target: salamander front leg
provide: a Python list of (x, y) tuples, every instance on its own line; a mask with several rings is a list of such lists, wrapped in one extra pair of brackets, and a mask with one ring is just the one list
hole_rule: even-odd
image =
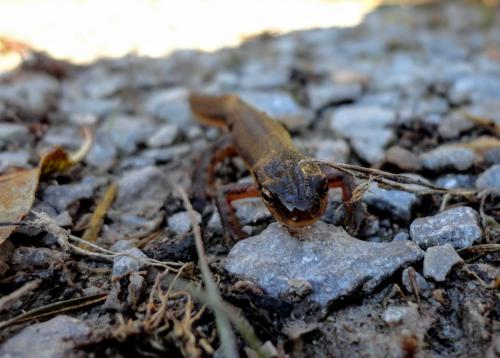
[(238, 183), (234, 184), (230, 184), (220, 187), (216, 196), (216, 204), (221, 220), (225, 237), (228, 242), (236, 241), (245, 237), (246, 236), (242, 229), (232, 204), (233, 201), (245, 198), (254, 197), (258, 197), (260, 194), (258, 190), (253, 183)]
[(359, 202), (353, 202), (352, 194), (356, 186), (353, 177), (347, 174), (333, 170), (327, 170), (325, 174), (327, 175), (329, 186), (329, 188), (341, 188), (343, 198), (343, 202), (346, 209), (346, 215), (344, 220), (344, 224), (348, 229), (349, 233), (356, 235), (360, 227), (362, 220), (362, 209)]
[(202, 214), (210, 198), (214, 193), (214, 185), (215, 173), (218, 164), (222, 162), (226, 158), (235, 156), (236, 152), (231, 136), (224, 136), (212, 144), (201, 156), (196, 165), (192, 178), (192, 185), (190, 193), (190, 198), (194, 209)]

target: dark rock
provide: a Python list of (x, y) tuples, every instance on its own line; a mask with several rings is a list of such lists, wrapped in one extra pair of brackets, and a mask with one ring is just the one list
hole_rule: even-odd
[(62, 263), (68, 256), (66, 253), (56, 250), (40, 247), (28, 247), (23, 246), (16, 248), (11, 258), (11, 263), (15, 266), (17, 270), (26, 270), (31, 271), (35, 269), (45, 268)]
[(371, 183), (369, 188), (363, 196), (363, 201), (367, 203), (369, 206), (374, 207), (378, 210), (385, 212), (400, 220), (407, 222), (411, 220), (413, 207), (419, 202), (417, 195), (405, 191), (379, 188), (377, 183)]
[(482, 241), (482, 231), (479, 222), (479, 216), (477, 212), (469, 207), (457, 207), (432, 216), (415, 219), (410, 226), (410, 233), (412, 240), (419, 244), (423, 248), (427, 248), (438, 245), (451, 244), (454, 248), (459, 249), (469, 247)]
[(165, 261), (175, 261), (186, 262), (195, 261), (197, 257), (195, 242), (193, 235), (180, 235), (173, 237), (166, 237), (152, 242), (144, 248), (146, 255), (155, 259)]
[(359, 291), (369, 293), (396, 270), (418, 260), (423, 257), (423, 252), (415, 245), (410, 242), (400, 242), (383, 244), (369, 243), (352, 238), (342, 229), (319, 221), (310, 228), (303, 231), (299, 237), (293, 236), (280, 223), (272, 223), (261, 234), (238, 242), (228, 255), (225, 268), (233, 274), (240, 275), (256, 282), (271, 295), (276, 296), (284, 294), (289, 290), (289, 281), (295, 279), (309, 281), (312, 287), (311, 299), (323, 305), (331, 301), (345, 297)]
[(456, 252), (452, 245), (448, 244), (437, 246), (428, 248), (425, 254), (423, 268), (425, 277), (434, 279), (437, 282), (444, 282), (448, 274), (455, 265), (464, 263), (462, 259)]

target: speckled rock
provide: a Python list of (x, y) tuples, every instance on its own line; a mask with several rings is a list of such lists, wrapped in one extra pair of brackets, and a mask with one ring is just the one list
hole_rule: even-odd
[(0, 349), (0, 356), (6, 358), (26, 358), (35, 356), (42, 358), (55, 358), (80, 357), (85, 355), (83, 353), (77, 354), (73, 349), (76, 345), (90, 336), (91, 330), (85, 323), (77, 319), (64, 315), (60, 315), (45, 322), (34, 324), (25, 328), (3, 343)]
[(431, 278), (437, 282), (444, 282), (448, 274), (454, 266), (464, 263), (462, 259), (458, 254), (450, 243), (445, 245), (435, 246), (428, 249), (425, 254), (423, 266), (424, 276), (428, 278)]
[[(169, 217), (167, 221), (169, 228), (177, 234), (183, 234), (187, 233), (191, 230), (192, 226), (192, 222), (191, 215), (186, 211), (182, 211), (184, 212), (179, 212)], [(196, 225), (201, 222), (201, 216), (199, 213), (195, 212)]]
[(477, 212), (469, 207), (457, 207), (438, 214), (433, 216), (415, 219), (410, 226), (410, 233), (412, 240), (419, 244), (423, 248), (427, 248), (438, 245), (451, 244), (454, 248), (459, 249), (465, 248), (481, 242), (482, 238), (482, 231), (479, 222), (479, 216)]
[(409, 265), (423, 257), (423, 252), (413, 242), (401, 242), (381, 244), (364, 242), (351, 237), (341, 228), (318, 221), (316, 224), (305, 230), (298, 236), (291, 236), (285, 227), (278, 223), (272, 223), (261, 234), (238, 242), (231, 250), (224, 265), (229, 272), (254, 281), (270, 294), (274, 296), (284, 295), (289, 289), (290, 280), (306, 280), (312, 285), (311, 299), (323, 305), (333, 300), (337, 300), (359, 291), (369, 293), (396, 270)]
[(112, 281), (115, 281), (129, 274), (139, 271), (145, 267), (144, 263), (139, 260), (148, 257), (139, 249), (134, 247), (126, 250), (122, 251), (123, 255), (116, 256), (113, 260), (112, 277)]
[(476, 187), (480, 189), (488, 189), (493, 191), (498, 194), (500, 194), (500, 164), (496, 164), (498, 165), (494, 165), (482, 173), (478, 178), (476, 182)]
[(17, 270), (33, 270), (37, 268), (47, 268), (52, 265), (56, 265), (63, 262), (69, 256), (64, 252), (42, 247), (30, 247), (22, 246), (15, 249), (11, 258), (11, 263), (15, 266)]
[(475, 154), (471, 149), (454, 146), (442, 146), (428, 152), (422, 154), (421, 157), (424, 167), (429, 170), (438, 171), (443, 171), (448, 169), (462, 171), (469, 169), (474, 164), (475, 158)]
[(405, 191), (379, 188), (377, 183), (371, 183), (369, 188), (363, 196), (363, 201), (367, 203), (368, 205), (386, 213), (390, 214), (394, 217), (407, 222), (411, 219), (413, 207), (419, 202), (419, 200), (416, 194)]

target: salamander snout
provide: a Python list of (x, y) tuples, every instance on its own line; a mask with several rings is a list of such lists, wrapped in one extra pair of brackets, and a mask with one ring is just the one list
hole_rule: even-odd
[(298, 182), (290, 182), (285, 179), (281, 180), (275, 180), (261, 188), (262, 197), (266, 205), (276, 219), (285, 224), (292, 227), (301, 227), (310, 225), (320, 218), (324, 213), (327, 201), (328, 183), (325, 175), (317, 175), (305, 178)]

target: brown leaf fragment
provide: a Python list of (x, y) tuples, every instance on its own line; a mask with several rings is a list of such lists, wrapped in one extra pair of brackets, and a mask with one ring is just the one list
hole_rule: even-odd
[[(39, 175), (39, 168), (34, 169), (25, 170), (5, 175), (0, 177), (0, 221), (18, 223), (29, 211), (34, 202), (36, 189), (38, 185)], [(15, 230), (16, 226), (5, 226), (0, 228), (0, 245), (11, 235), (11, 233)]]
[[(69, 154), (59, 147), (53, 149), (43, 155), (37, 168), (14, 172), (0, 176), (0, 222), (17, 223), (28, 213), (34, 203), (36, 190), (41, 176), (50, 174), (56, 172), (64, 171), (82, 159), (89, 152), (92, 142), (92, 136), (89, 129), (83, 129), (84, 141), (81, 148), (75, 154)], [(16, 227), (15, 225), (9, 225), (0, 227), (0, 246), (12, 233)]]

